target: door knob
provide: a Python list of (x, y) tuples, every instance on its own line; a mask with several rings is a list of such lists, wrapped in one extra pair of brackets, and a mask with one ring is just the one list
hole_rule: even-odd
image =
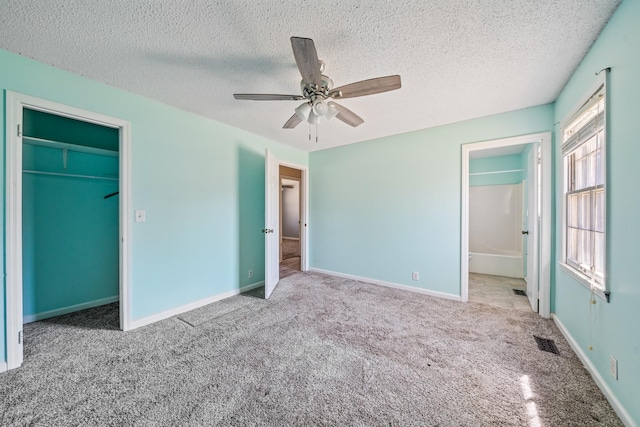
[(522, 231), (522, 233), (521, 231), (522, 235), (527, 235), (530, 233), (527, 231)]

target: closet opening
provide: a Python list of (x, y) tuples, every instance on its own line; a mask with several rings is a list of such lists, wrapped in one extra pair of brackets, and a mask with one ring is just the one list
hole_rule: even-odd
[(22, 129), (22, 202), (23, 322), (28, 323), (119, 301), (119, 130), (24, 107)]
[(120, 119), (12, 92), (7, 92), (6, 111), (7, 134), (6, 157), (6, 303), (7, 369), (13, 369), (22, 365), (24, 340), (28, 343), (29, 337), (23, 330), (23, 325), (86, 309), (118, 303), (111, 310), (105, 309), (105, 322), (99, 327), (130, 330), (129, 284), (130, 278), (129, 204), (130, 190), (130, 123)]

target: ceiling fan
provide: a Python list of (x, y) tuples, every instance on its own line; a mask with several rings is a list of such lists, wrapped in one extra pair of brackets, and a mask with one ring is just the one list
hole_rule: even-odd
[(283, 128), (288, 129), (294, 128), (304, 120), (316, 125), (320, 117), (330, 119), (334, 117), (353, 127), (359, 126), (365, 121), (352, 111), (338, 104), (334, 100), (370, 95), (394, 90), (401, 88), (401, 80), (399, 75), (380, 77), (361, 81), (334, 88), (332, 80), (324, 74), (324, 62), (319, 60), (317, 54), (313, 40), (308, 38), (290, 37), (295, 60), (302, 77), (301, 86), (302, 95), (262, 94), (234, 94), (234, 99), (264, 101), (281, 100), (306, 101), (295, 109), (295, 114), (284, 124)]

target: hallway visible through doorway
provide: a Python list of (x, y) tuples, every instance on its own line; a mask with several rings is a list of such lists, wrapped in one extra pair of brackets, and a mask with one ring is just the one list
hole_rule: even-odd
[(301, 171), (297, 169), (292, 168), (281, 165), (280, 168), (280, 226), (280, 278), (289, 276), (294, 273), (301, 270), (301, 215), (301, 190), (300, 186), (301, 182)]

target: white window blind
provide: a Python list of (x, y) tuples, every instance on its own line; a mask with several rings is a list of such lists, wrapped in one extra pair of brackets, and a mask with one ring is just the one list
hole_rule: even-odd
[(605, 173), (606, 111), (605, 88), (604, 83), (573, 116), (568, 125), (564, 128), (562, 148), (565, 172), (565, 215), (563, 222), (565, 235), (564, 254), (565, 265), (573, 269), (588, 280), (589, 284), (602, 291), (606, 291), (605, 276), (606, 233), (605, 220), (606, 182)]

